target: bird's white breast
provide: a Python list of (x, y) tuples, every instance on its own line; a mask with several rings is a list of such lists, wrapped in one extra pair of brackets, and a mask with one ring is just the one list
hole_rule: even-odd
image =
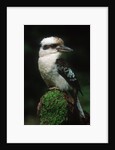
[(40, 57), (38, 60), (38, 64), (40, 72), (42, 77), (46, 83), (48, 87), (56, 87), (60, 89), (60, 90), (64, 90), (65, 91), (70, 89), (70, 87), (66, 80), (58, 73), (57, 67), (55, 63), (57, 58), (57, 54), (51, 54), (53, 55), (49, 55), (44, 57)]

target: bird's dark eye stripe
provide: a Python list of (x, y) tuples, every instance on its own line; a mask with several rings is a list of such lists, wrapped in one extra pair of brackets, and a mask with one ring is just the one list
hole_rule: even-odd
[(55, 48), (59, 45), (57, 44), (53, 44), (49, 45), (45, 45), (44, 44), (43, 49), (46, 50), (50, 48), (54, 49)]
[(57, 44), (51, 44), (50, 46), (51, 48), (55, 48), (59, 45)]
[(45, 50), (51, 47), (48, 45), (44, 45), (43, 48)]

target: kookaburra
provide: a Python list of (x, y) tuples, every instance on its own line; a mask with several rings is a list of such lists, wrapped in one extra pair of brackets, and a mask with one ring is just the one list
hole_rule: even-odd
[(40, 51), (39, 49), (39, 54), (38, 65), (40, 73), (43, 79), (49, 88), (51, 88), (55, 87), (63, 91), (67, 92), (72, 91), (73, 95), (74, 95), (74, 99), (76, 99), (76, 107), (78, 108), (80, 116), (85, 119), (85, 115), (81, 106), (80, 102), (78, 98), (78, 94), (79, 90), (81, 92), (80, 86), (77, 78), (74, 72), (73, 71), (65, 61), (63, 58), (63, 54), (66, 53), (74, 51), (71, 48), (67, 47), (64, 45), (64, 41), (60, 38), (56, 37), (47, 37), (42, 40), (40, 44), (41, 44)]

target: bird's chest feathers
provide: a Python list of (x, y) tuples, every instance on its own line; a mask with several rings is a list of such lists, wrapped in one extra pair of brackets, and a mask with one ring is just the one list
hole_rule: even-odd
[(62, 90), (67, 90), (71, 87), (69, 85), (64, 78), (60, 75), (59, 74), (57, 69), (57, 65), (55, 64), (56, 60), (56, 58), (54, 57), (42, 57), (44, 58), (40, 57), (38, 62), (39, 64), (39, 69), (42, 77), (46, 83), (49, 87), (53, 86), (57, 87)]
[(51, 75), (56, 74), (57, 70), (56, 63), (55, 65), (56, 59), (56, 57), (52, 56), (54, 57), (49, 56), (51, 57), (48, 56), (44, 57), (39, 58), (39, 63), (38, 61), (39, 65), (39, 68), (43, 76), (43, 74), (46, 75), (44, 74)]

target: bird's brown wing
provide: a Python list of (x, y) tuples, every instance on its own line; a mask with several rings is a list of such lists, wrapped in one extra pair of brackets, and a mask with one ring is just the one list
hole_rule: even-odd
[(82, 93), (78, 79), (76, 75), (72, 69), (70, 67), (66, 61), (62, 59), (57, 59), (56, 62), (58, 70), (58, 73), (63, 77), (64, 77), (65, 80), (75, 89), (76, 89), (77, 94), (78, 92), (79, 91), (82, 95)]

